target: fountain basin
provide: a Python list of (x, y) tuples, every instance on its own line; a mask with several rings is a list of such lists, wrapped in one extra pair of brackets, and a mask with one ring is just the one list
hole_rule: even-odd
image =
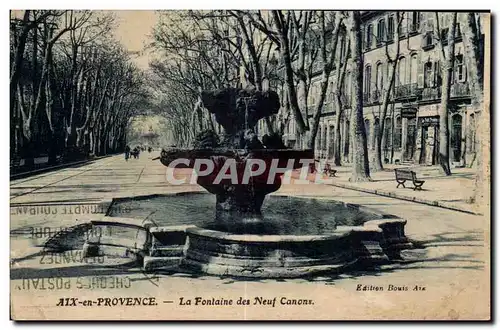
[[(144, 258), (144, 267), (146, 271), (190, 272), (223, 276), (258, 278), (290, 278), (303, 277), (325, 273), (336, 273), (355, 265), (366, 267), (389, 263), (399, 257), (399, 250), (410, 248), (411, 244), (404, 235), (405, 219), (385, 219), (367, 222), (364, 226), (352, 227), (346, 226), (329, 235), (236, 235), (189, 226), (184, 229), (185, 244), (171, 244), (167, 237), (173, 234), (179, 237), (179, 227), (157, 227), (153, 233), (154, 247), (149, 251), (150, 256)], [(158, 236), (158, 229), (163, 233)]]
[[(404, 232), (405, 220), (371, 208), (329, 200), (324, 200), (317, 205), (334, 203), (338, 206), (357, 211), (362, 210), (363, 214), (370, 215), (351, 223), (352, 225), (341, 224), (333, 227), (326, 227), (322, 234), (317, 233), (291, 231), (287, 234), (265, 234), (234, 233), (204, 228), (208, 224), (200, 222), (196, 224), (160, 225), (153, 219), (144, 220), (141, 212), (129, 214), (138, 218), (124, 219), (113, 215), (112, 204), (107, 216), (96, 224), (102, 226), (107, 221), (115, 225), (120, 222), (129, 223), (135, 220), (147, 233), (147, 240), (142, 236), (136, 247), (139, 261), (147, 272), (184, 272), (248, 278), (286, 278), (305, 277), (323, 273), (338, 273), (350, 267), (370, 267), (400, 259), (399, 251), (412, 247)], [(195, 205), (197, 200), (211, 195), (196, 193), (184, 193), (167, 196), (161, 198), (189, 196)], [(315, 199), (281, 196), (267, 196), (278, 200), (290, 198), (294, 201), (302, 199), (306, 202), (319, 202)], [(123, 206), (123, 200), (114, 200), (115, 207)]]

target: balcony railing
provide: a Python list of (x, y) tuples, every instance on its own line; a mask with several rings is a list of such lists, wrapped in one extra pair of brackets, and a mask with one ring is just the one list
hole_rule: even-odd
[(364, 94), (363, 92), (363, 104), (369, 104), (370, 102), (370, 94), (365, 92)]
[(371, 103), (377, 103), (381, 101), (381, 95), (380, 91), (376, 90), (374, 90), (373, 92), (372, 90), (371, 97)]
[(470, 89), (468, 84), (466, 83), (456, 83), (451, 85), (450, 97), (455, 98), (469, 97), (470, 95)]
[(430, 101), (439, 100), (441, 97), (441, 88), (439, 87), (432, 87), (430, 88), (424, 88), (422, 91), (421, 101)]
[(377, 104), (381, 101), (381, 92), (376, 90), (372, 91), (368, 92), (370, 93), (363, 93), (363, 103), (364, 105)]
[[(450, 98), (467, 98), (471, 96), (470, 88), (468, 83), (455, 83), (451, 85), (450, 94)], [(437, 86), (439, 87), (425, 88), (422, 90), (421, 101), (435, 101), (440, 99), (442, 94), (441, 93), (441, 86)]]
[(400, 99), (416, 97), (418, 96), (420, 91), (418, 87), (417, 83), (410, 83), (412, 84), (408, 84), (397, 86), (395, 89), (395, 99)]
[(411, 36), (415, 35), (419, 33), (419, 29), (420, 27), (418, 23), (413, 24), (413, 22), (409, 27), (409, 31), (408, 31)]
[(432, 31), (427, 31), (423, 36), (422, 45), (422, 49), (425, 51), (427, 51), (434, 48), (434, 35)]
[(341, 94), (341, 100), (343, 109), (346, 109), (351, 108), (351, 98), (343, 94), (342, 96)]

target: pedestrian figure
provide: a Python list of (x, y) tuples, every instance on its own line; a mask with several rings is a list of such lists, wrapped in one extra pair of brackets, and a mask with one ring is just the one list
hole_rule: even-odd
[(130, 153), (130, 147), (127, 145), (125, 148), (125, 160), (128, 161)]

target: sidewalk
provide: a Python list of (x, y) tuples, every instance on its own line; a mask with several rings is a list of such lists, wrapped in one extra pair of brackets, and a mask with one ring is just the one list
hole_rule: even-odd
[(59, 169), (70, 167), (77, 165), (83, 164), (103, 158), (112, 156), (117, 155), (117, 153), (107, 154), (108, 155), (88, 157), (84, 159), (65, 162), (63, 160), (61, 163), (61, 156), (57, 156), (57, 164), (48, 164), (48, 157), (41, 157), (35, 158), (34, 166), (25, 168), (24, 163), (25, 159), (21, 159), (20, 166), (14, 167), (10, 166), (10, 180), (15, 180), (31, 176), (48, 172)]
[[(446, 176), (440, 173), (438, 166), (423, 166), (419, 165), (409, 166), (386, 164), (384, 171), (374, 172), (370, 173), (373, 181), (356, 183), (348, 182), (351, 175), (351, 166), (331, 167), (337, 170), (336, 177), (332, 178), (333, 182), (333, 186), (365, 192), (383, 196), (407, 200), (430, 205), (437, 206), (454, 210), (476, 214), (480, 213), (477, 206), (469, 202), (474, 188), (475, 172), (475, 168), (453, 168), (451, 176)], [(415, 171), (419, 180), (425, 180), (422, 190), (413, 191), (413, 185), (409, 180), (405, 184), (406, 188), (396, 188), (397, 184), (394, 171), (395, 168), (404, 168)]]

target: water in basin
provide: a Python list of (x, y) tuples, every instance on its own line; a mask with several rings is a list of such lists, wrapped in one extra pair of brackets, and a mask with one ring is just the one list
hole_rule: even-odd
[[(216, 219), (215, 202), (216, 196), (206, 193), (185, 193), (187, 194), (146, 196), (139, 199), (117, 199), (110, 209), (109, 216), (114, 217), (126, 217), (151, 220), (156, 226), (195, 225), (201, 228), (216, 230), (236, 234), (281, 235), (319, 235), (331, 233), (340, 225), (355, 226), (362, 225), (365, 221), (376, 218), (374, 214), (356, 209), (338, 201), (271, 195), (266, 196), (262, 209), (262, 219), (234, 219), (230, 216), (226, 219)], [(124, 214), (121, 210), (130, 210), (130, 213)]]

